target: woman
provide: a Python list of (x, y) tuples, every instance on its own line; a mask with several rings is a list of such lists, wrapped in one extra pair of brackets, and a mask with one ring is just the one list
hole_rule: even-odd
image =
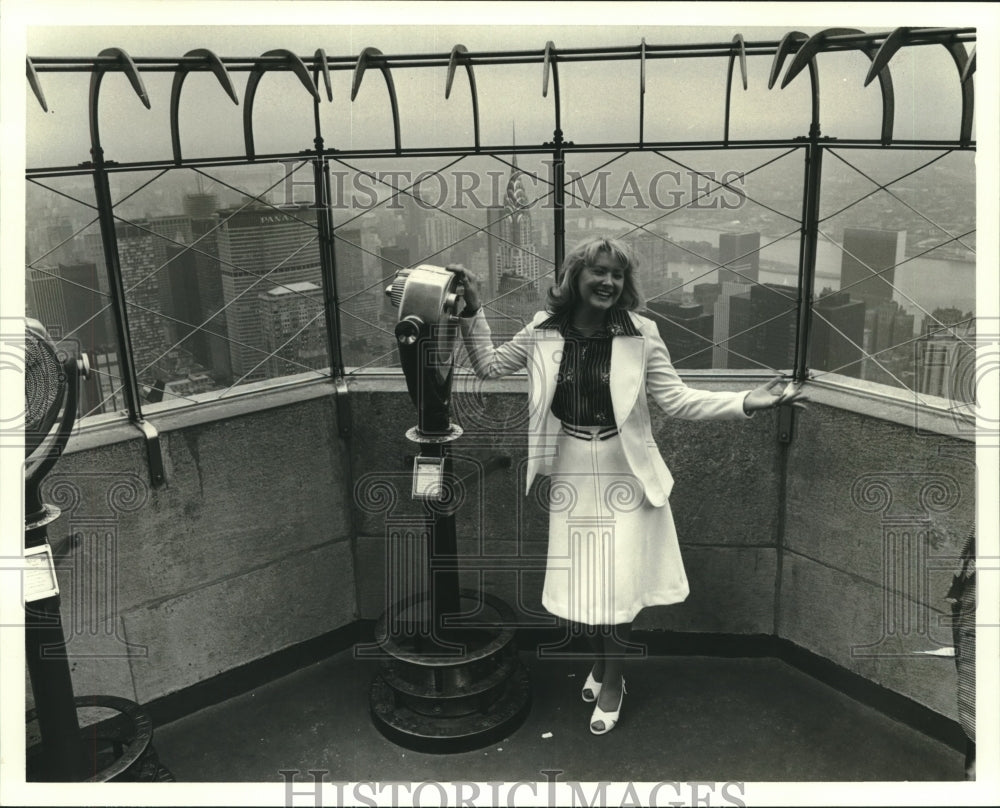
[(646, 606), (684, 601), (689, 591), (668, 500), (673, 481), (655, 443), (651, 430), (647, 393), (668, 415), (688, 419), (746, 419), (755, 411), (785, 404), (802, 405), (798, 391), (776, 391), (780, 378), (746, 393), (708, 392), (688, 388), (676, 373), (654, 321), (634, 313), (642, 304), (629, 247), (613, 239), (597, 238), (582, 243), (565, 258), (561, 282), (549, 291), (546, 308), (508, 342), (495, 348), (474, 280), (462, 267), (451, 268), (463, 275), (466, 304), (460, 326), (475, 373), (482, 378), (496, 378), (527, 368), (529, 385), (529, 420), (528, 489), (537, 474), (551, 474), (549, 540), (542, 604), (552, 614), (582, 626), (596, 658), (581, 694), (584, 701), (596, 702), (589, 727), (594, 734), (604, 734), (616, 726), (625, 692), (623, 665), (629, 629), (637, 613)]

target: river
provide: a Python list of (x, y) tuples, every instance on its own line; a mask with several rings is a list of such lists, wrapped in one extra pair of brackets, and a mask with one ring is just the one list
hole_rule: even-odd
[[(976, 263), (923, 256), (910, 259), (896, 267), (893, 280), (895, 291), (893, 297), (901, 307), (914, 314), (918, 328), (923, 315), (939, 308), (957, 308), (963, 312), (976, 311)], [(797, 233), (779, 241), (777, 236), (761, 235), (761, 267), (759, 282), (794, 285), (797, 279), (800, 241)], [(816, 292), (828, 287), (839, 289), (842, 252), (838, 245), (821, 238), (818, 246)], [(666, 231), (672, 241), (705, 241), (717, 247), (720, 233), (732, 231), (668, 224)], [(715, 281), (717, 271), (706, 272), (704, 264), (685, 265), (674, 263), (668, 268), (671, 273), (679, 273), (684, 281), (699, 277), (698, 283)], [(594, 227), (620, 228), (622, 222), (609, 219), (605, 222), (595, 221)]]

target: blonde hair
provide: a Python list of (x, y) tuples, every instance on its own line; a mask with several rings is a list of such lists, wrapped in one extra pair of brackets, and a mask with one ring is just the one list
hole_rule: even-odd
[(578, 280), (584, 267), (595, 263), (600, 255), (607, 254), (624, 270), (624, 279), (622, 292), (614, 307), (634, 311), (643, 308), (644, 302), (636, 280), (637, 262), (630, 248), (626, 243), (612, 238), (596, 237), (587, 240), (577, 245), (566, 257), (563, 263), (560, 282), (549, 289), (546, 301), (546, 309), (553, 314), (560, 314), (574, 308), (579, 301)]

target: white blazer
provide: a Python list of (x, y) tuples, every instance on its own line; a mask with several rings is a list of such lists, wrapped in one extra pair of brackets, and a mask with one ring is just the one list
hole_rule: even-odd
[[(673, 479), (653, 438), (646, 394), (651, 395), (658, 406), (670, 416), (694, 420), (747, 419), (742, 403), (747, 393), (713, 392), (690, 388), (678, 376), (653, 320), (631, 312), (630, 316), (640, 336), (613, 336), (610, 375), (610, 388), (615, 418), (625, 455), (632, 472), (641, 484), (648, 502), (657, 508), (665, 505), (673, 486)], [(537, 475), (550, 473), (556, 454), (556, 441), (562, 424), (550, 411), (565, 340), (556, 328), (536, 328), (551, 316), (546, 312), (538, 312), (530, 323), (505, 344), (494, 346), (486, 317), (481, 308), (474, 317), (460, 318), (462, 334), (476, 375), (484, 379), (502, 377), (526, 367), (528, 376), (529, 418), (529, 439), (526, 490)]]

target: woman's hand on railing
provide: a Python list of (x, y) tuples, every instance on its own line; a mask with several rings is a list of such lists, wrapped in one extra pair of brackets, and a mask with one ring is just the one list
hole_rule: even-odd
[[(773, 409), (783, 405), (790, 405), (798, 409), (805, 409), (805, 402), (809, 401), (802, 393), (800, 383), (791, 383), (779, 376), (747, 393), (743, 403), (744, 411), (748, 414), (758, 410)], [(783, 385), (781, 389), (776, 388)]]

